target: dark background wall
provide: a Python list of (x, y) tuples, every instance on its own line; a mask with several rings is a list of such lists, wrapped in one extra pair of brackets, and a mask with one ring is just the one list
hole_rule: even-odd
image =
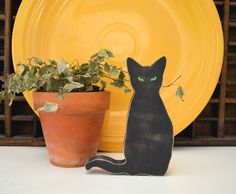
[[(176, 137), (176, 145), (236, 145), (236, 0), (214, 0), (216, 5), (221, 19), (224, 32), (225, 46), (225, 53), (222, 73), (216, 89), (209, 103), (201, 114), (192, 124)], [(9, 108), (6, 102), (0, 104), (0, 145), (25, 145), (40, 146), (44, 145), (40, 123), (22, 96), (18, 96), (14, 102), (12, 107)], [(12, 27), (14, 23), (14, 19), (21, 1), (19, 0), (0, 0), (0, 79), (4, 74), (8, 74), (12, 72), (11, 48), (11, 39)]]

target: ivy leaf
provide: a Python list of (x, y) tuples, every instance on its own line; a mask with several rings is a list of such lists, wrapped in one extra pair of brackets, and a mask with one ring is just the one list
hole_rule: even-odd
[[(63, 73), (63, 78), (67, 79), (67, 77), (71, 77), (72, 76), (73, 78), (74, 74), (73, 70), (69, 67), (70, 68), (66, 68)], [(62, 77), (61, 74), (60, 76)]]
[(115, 66), (114, 66), (110, 69), (109, 74), (111, 76), (118, 76), (118, 75), (120, 72), (120, 70)]
[(103, 91), (105, 90), (103, 89), (105, 89), (107, 84), (105, 80), (101, 80), (101, 84), (102, 86), (100, 90)]
[(90, 68), (94, 70), (95, 69), (97, 69), (98, 65), (98, 63), (94, 61), (91, 61), (90, 64)]
[(35, 64), (42, 65), (43, 63), (43, 62), (40, 58), (34, 57), (34, 60)]
[(68, 76), (64, 78), (70, 82), (73, 82), (73, 76)]
[(50, 64), (55, 65), (57, 65), (57, 62), (54, 60), (50, 60), (52, 59), (48, 60)]
[(104, 65), (104, 69), (108, 74), (110, 71), (110, 67), (108, 63), (105, 63)]
[(47, 80), (47, 83), (49, 87), (48, 90), (51, 92), (58, 92), (60, 87), (66, 86), (64, 85), (68, 82), (66, 80), (60, 79), (56, 79), (52, 77), (49, 77), (51, 78)]
[(23, 76), (29, 71), (29, 67), (24, 64), (17, 65), (19, 66), (19, 74)]
[(0, 102), (5, 99), (5, 91), (1, 91), (0, 94)]
[(59, 74), (63, 73), (68, 67), (69, 69), (69, 64), (65, 61), (62, 60), (62, 61), (58, 63), (57, 67)]
[(113, 85), (115, 87), (122, 88), (124, 85), (124, 81), (119, 79), (115, 80), (110, 84)]
[(40, 112), (54, 112), (58, 110), (58, 104), (56, 103), (46, 102), (43, 107), (41, 107), (38, 109), (37, 110), (38, 112), (42, 111)]
[(91, 78), (91, 82), (94, 84), (96, 84), (98, 81), (99, 83), (100, 77), (98, 76), (94, 76)]
[(45, 76), (43, 75), (47, 74), (48, 69), (47, 66), (44, 66), (40, 68), (38, 72), (39, 74), (39, 76)]
[(88, 73), (86, 73), (80, 76), (80, 77), (84, 78), (88, 78), (91, 79), (91, 75)]
[(110, 51), (106, 49), (101, 49), (103, 50), (100, 50), (97, 54), (98, 57), (103, 58), (107, 58), (114, 57), (113, 53)]
[(125, 77), (125, 75), (123, 71), (120, 71), (119, 75), (119, 79), (123, 80)]
[(15, 93), (13, 92), (7, 92), (7, 94), (9, 101), (9, 106), (11, 106), (15, 97)]
[(24, 85), (22, 80), (21, 77), (16, 74), (11, 74), (9, 77), (9, 81), (7, 87), (9, 92), (20, 93), (24, 91)]
[(124, 90), (125, 93), (128, 93), (132, 91), (130, 88), (125, 87)]
[(108, 56), (112, 58), (113, 57), (114, 57), (113, 53), (109, 50), (105, 49), (105, 51), (106, 51)]
[(100, 77), (104, 77), (105, 73), (101, 70), (100, 71), (99, 69), (98, 74)]
[(82, 74), (86, 73), (88, 70), (89, 64), (87, 63), (82, 64), (79, 68), (79, 72)]
[(177, 96), (184, 102), (184, 98), (183, 98), (185, 94), (183, 87), (180, 86), (177, 88), (176, 95)]
[(80, 70), (82, 68), (83, 69), (88, 68), (89, 64), (90, 63), (84, 63), (80, 65)]
[(84, 85), (80, 83), (76, 82), (71, 82), (73, 83), (69, 83), (65, 85), (63, 89), (68, 92), (70, 92), (75, 89), (78, 89), (84, 87)]
[(33, 66), (34, 67), (31, 67), (30, 71), (31, 75), (35, 75), (37, 72), (37, 67)]
[[(26, 90), (31, 90), (31, 89), (36, 87), (37, 89), (38, 81), (38, 77), (35, 76), (30, 74), (31, 73), (29, 73), (25, 74), (22, 78), (23, 78), (22, 81), (23, 79), (22, 84), (24, 88), (23, 89), (24, 91), (26, 87), (28, 89)], [(23, 88), (19, 86), (19, 84), (14, 84), (18, 89), (21, 88)], [(19, 80), (18, 82), (20, 82)], [(16, 82), (16, 79), (15, 80)]]

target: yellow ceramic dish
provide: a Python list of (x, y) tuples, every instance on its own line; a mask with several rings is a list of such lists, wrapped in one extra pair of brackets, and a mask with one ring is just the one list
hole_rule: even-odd
[[(162, 88), (161, 94), (173, 123), (175, 134), (179, 133), (197, 117), (209, 100), (217, 83), (221, 70), (223, 54), (223, 38), (221, 25), (217, 11), (212, 0), (52, 0), (23, 0), (16, 18), (13, 34), (13, 60), (15, 65), (19, 61), (24, 62), (28, 57), (36, 56), (46, 59), (59, 59), (63, 58), (71, 61), (75, 58), (82, 62), (88, 60), (90, 55), (103, 48), (110, 49), (116, 57), (110, 62), (114, 64), (126, 67), (126, 58), (129, 56), (134, 58), (142, 64), (149, 65), (162, 56), (166, 56), (168, 61), (164, 77), (164, 85), (168, 85), (180, 75), (183, 77), (177, 82), (185, 88), (185, 103), (175, 96), (176, 87)], [(120, 90), (108, 87), (112, 92), (110, 112), (107, 112), (101, 138), (100, 150), (107, 151), (121, 151), (126, 124), (126, 120), (129, 103), (132, 94), (125, 94)], [(29, 92), (24, 94), (28, 102), (32, 108), (32, 94)]]

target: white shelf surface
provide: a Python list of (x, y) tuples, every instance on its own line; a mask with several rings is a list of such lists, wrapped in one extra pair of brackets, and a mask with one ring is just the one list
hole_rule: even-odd
[[(172, 158), (167, 175), (164, 177), (110, 175), (100, 170), (95, 170), (91, 172), (87, 172), (84, 168), (61, 168), (53, 166), (48, 162), (47, 152), (46, 148), (32, 147), (0, 147), (0, 194), (224, 194), (236, 194), (236, 147), (178, 147), (174, 149)], [(122, 154), (111, 154), (107, 154), (118, 159), (123, 158)]]

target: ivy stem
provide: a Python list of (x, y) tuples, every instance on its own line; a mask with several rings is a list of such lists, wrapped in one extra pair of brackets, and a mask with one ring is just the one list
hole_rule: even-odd
[(76, 66), (79, 66), (79, 61), (76, 59), (74, 59), (71, 64), (72, 65), (76, 63)]
[(123, 73), (128, 73), (128, 71), (123, 70), (122, 66), (120, 69), (119, 67), (119, 70), (125, 72)]
[[(115, 79), (105, 75), (104, 77), (108, 78), (114, 81), (117, 79)], [(130, 80), (124, 79), (123, 80), (123, 81), (128, 82), (130, 82)]]
[[(106, 75), (103, 75), (103, 77), (110, 79), (114, 81), (117, 80)], [(126, 85), (123, 85), (123, 87), (128, 88)], [(128, 80), (124, 79), (124, 81), (126, 81), (131, 82)]]
[(161, 87), (169, 87), (176, 84), (174, 83), (182, 77), (182, 75), (179, 76), (179, 77), (174, 80), (171, 84), (164, 86)]
[(32, 60), (36, 58), (34, 57), (30, 57), (32, 58), (28, 58), (29, 64), (30, 65), (32, 65)]
[[(38, 65), (34, 65), (32, 64), (32, 60), (37, 59), (37, 57), (30, 57), (32, 58), (28, 58), (29, 64), (27, 65), (32, 66), (40, 66)], [(42, 61), (43, 62), (42, 65), (47, 65), (46, 62)]]
[(104, 75), (102, 76), (111, 80), (115, 81), (116, 79), (110, 77), (106, 75)]

